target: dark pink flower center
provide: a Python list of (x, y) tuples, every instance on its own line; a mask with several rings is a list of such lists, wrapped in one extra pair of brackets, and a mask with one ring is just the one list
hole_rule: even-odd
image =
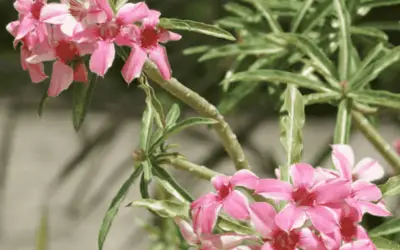
[(58, 42), (55, 48), (56, 55), (58, 59), (66, 64), (67, 64), (79, 57), (79, 51), (74, 43), (68, 41), (62, 40)]
[(315, 202), (315, 195), (314, 193), (309, 191), (308, 189), (304, 187), (302, 187), (295, 189), (292, 193), (292, 197), (294, 202), (299, 206), (313, 206)]
[(274, 233), (273, 237), (269, 240), (272, 244), (274, 250), (295, 250), (299, 242), (300, 237), (297, 231), (291, 231), (288, 233), (282, 230), (279, 230)]
[(87, 16), (89, 7), (86, 3), (86, 5), (80, 1), (76, 0), (70, 0), (69, 6), (69, 10), (70, 14), (78, 20), (81, 21)]
[(154, 47), (157, 46), (159, 38), (159, 34), (158, 31), (153, 28), (149, 27), (145, 27), (142, 31), (141, 33), (141, 37), (140, 41), (141, 43), (141, 47), (146, 48), (144, 49), (149, 49)]
[(107, 22), (103, 24), (101, 24), (100, 29), (100, 36), (104, 39), (113, 39), (117, 37), (120, 32), (121, 27), (117, 22), (113, 20), (114, 21)]
[(40, 15), (41, 11), (44, 6), (44, 3), (41, 1), (34, 1), (36, 2), (32, 5), (31, 9), (31, 13), (33, 17), (37, 20), (41, 19), (40, 18)]
[(223, 185), (218, 191), (218, 197), (220, 200), (224, 200), (233, 190), (233, 187), (229, 184), (225, 185)]
[(344, 241), (349, 242), (354, 240), (357, 236), (357, 223), (354, 222), (351, 217), (346, 217), (342, 216), (340, 220), (340, 231)]

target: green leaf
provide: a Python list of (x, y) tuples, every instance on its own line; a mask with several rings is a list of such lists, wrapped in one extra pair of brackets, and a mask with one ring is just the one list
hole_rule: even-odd
[(103, 250), (103, 245), (111, 226), (113, 221), (115, 217), (118, 212), (120, 206), (129, 190), (129, 189), (134, 182), (137, 177), (139, 176), (142, 171), (142, 167), (141, 166), (137, 168), (125, 182), (121, 187), (117, 194), (116, 195), (113, 199), (107, 211), (102, 223), (99, 233), (98, 240), (98, 244), (99, 250)]
[[(379, 59), (380, 60), (376, 60), (369, 66), (368, 66), (360, 76), (356, 78), (353, 77), (349, 83), (350, 86), (354, 84), (359, 88), (363, 88), (365, 86), (380, 75), (384, 70), (396, 62), (400, 60), (400, 46), (399, 46), (387, 52), (387, 54)], [(360, 83), (355, 83), (359, 81)]]
[(148, 107), (145, 108), (142, 118), (141, 129), (140, 136), (140, 140), (139, 144), (140, 148), (146, 151), (148, 150), (150, 142), (152, 128), (153, 118), (153, 110), (152, 105), (150, 108)]
[(47, 95), (47, 91), (46, 94), (45, 92), (40, 102), (38, 108), (38, 112), (37, 110), (39, 117), (42, 117), (44, 109), (45, 106), (49, 98), (48, 93)]
[(201, 46), (196, 46), (188, 48), (183, 50), (183, 54), (186, 55), (191, 55), (196, 54), (203, 53), (207, 51), (212, 47), (207, 45), (203, 45)]
[(221, 214), (217, 222), (218, 227), (226, 231), (234, 232), (246, 235), (250, 235), (254, 234), (254, 232), (251, 228), (244, 225), (240, 224), (236, 221), (234, 221), (231, 219), (222, 215)]
[(232, 44), (226, 45), (211, 49), (209, 51), (199, 58), (199, 62), (222, 57), (238, 55), (274, 55), (279, 53), (284, 52), (284, 48), (277, 46), (273, 44), (267, 44), (264, 42), (262, 43), (236, 44)]
[(163, 109), (161, 102), (157, 99), (154, 89), (149, 85), (146, 78), (142, 79), (142, 83), (139, 87), (143, 89), (145, 91), (146, 95), (146, 103), (148, 108), (155, 108), (153, 109), (157, 112), (153, 115), (155, 116), (156, 120), (161, 128), (165, 128), (165, 117)]
[(374, 244), (378, 250), (400, 250), (400, 245), (393, 241), (391, 241), (385, 238), (381, 237), (371, 237), (371, 239)]
[(303, 98), (300, 92), (296, 87), (292, 85), (288, 85), (288, 86), (283, 94), (284, 98), (284, 102), (281, 108), (280, 127), (281, 130), (280, 135), (280, 140), (284, 149), (286, 152), (287, 159), (286, 164), (288, 166), (301, 160), (303, 148), (302, 137), (302, 128), (304, 127), (305, 119), (304, 103)]
[(89, 83), (90, 84), (82, 83), (74, 83), (73, 86), (73, 121), (74, 127), (76, 131), (78, 131), (83, 123), (87, 113), (88, 108), (90, 104), (92, 96), (94, 92), (94, 89), (97, 78), (93, 76)]
[(384, 197), (391, 196), (395, 196), (400, 194), (400, 175), (396, 175), (398, 176), (391, 177), (386, 183), (379, 186), (380, 189)]
[(370, 27), (357, 27), (354, 26), (350, 27), (350, 32), (354, 35), (359, 35), (366, 36), (379, 40), (384, 41), (388, 41), (388, 35), (384, 32), (376, 28)]
[(318, 4), (318, 6), (309, 17), (303, 20), (300, 24), (300, 28), (298, 29), (301, 33), (306, 34), (312, 30), (316, 25), (323, 21), (326, 15), (330, 14), (332, 7), (333, 0), (326, 0), (322, 2)]
[(275, 33), (279, 33), (283, 31), (279, 24), (275, 18), (271, 10), (267, 7), (265, 3), (259, 0), (241, 0), (251, 4), (257, 9), (261, 12), (262, 16), (265, 18), (273, 32)]
[(243, 82), (236, 85), (231, 91), (224, 95), (221, 101), (217, 107), (219, 111), (223, 114), (225, 114), (231, 111), (232, 109), (236, 107), (236, 105), (246, 97), (255, 91), (259, 85), (258, 83), (253, 83)]
[(395, 234), (400, 232), (400, 218), (393, 218), (376, 227), (371, 230), (370, 230), (368, 234), (372, 237), (383, 236), (388, 235)]
[(252, 22), (253, 21), (257, 21), (256, 14), (249, 8), (243, 5), (233, 2), (229, 2), (223, 6), (228, 11), (244, 19), (244, 20)]
[(161, 167), (157, 166), (154, 166), (154, 172), (155, 174), (159, 179), (164, 181), (170, 184), (179, 195), (185, 199), (189, 203), (194, 201), (194, 198), (177, 182), (166, 170)]
[(349, 93), (349, 96), (362, 103), (370, 104), (379, 106), (384, 107), (396, 109), (400, 109), (400, 94), (390, 92), (386, 91), (374, 90), (361, 90), (353, 93)]
[(369, 0), (367, 1), (363, 1), (361, 5), (363, 7), (372, 8), (386, 6), (398, 5), (400, 4), (400, 0)]
[(143, 199), (144, 198), (149, 198), (149, 193), (148, 189), (150, 184), (152, 180), (152, 166), (150, 161), (148, 160), (146, 160), (141, 163), (143, 169), (143, 173), (140, 184), (140, 191)]
[(36, 231), (36, 250), (47, 250), (48, 248), (48, 223), (49, 225), (48, 218), (48, 209), (49, 208), (45, 207), (42, 212), (40, 222), (38, 227)]
[(224, 17), (226, 18), (222, 18), (216, 21), (216, 25), (227, 28), (232, 29), (237, 29), (242, 30), (240, 29), (245, 29), (245, 24), (244, 24), (242, 19), (238, 17)]
[(304, 96), (304, 103), (306, 106), (309, 105), (317, 104), (322, 103), (327, 103), (336, 101), (340, 100), (341, 96), (339, 93), (335, 92), (329, 92), (325, 93), (315, 93)]
[(340, 31), (340, 41), (339, 60), (339, 64), (338, 68), (340, 76), (340, 81), (348, 80), (349, 74), (351, 55), (351, 49), (352, 47), (350, 29), (350, 22), (351, 24), (350, 16), (346, 7), (343, 0), (333, 0), (335, 6), (338, 18)]
[(302, 87), (318, 91), (327, 92), (332, 91), (326, 87), (322, 82), (312, 80), (304, 76), (297, 74), (289, 72), (277, 70), (256, 70), (254, 71), (244, 72), (238, 73), (234, 75), (230, 78), (225, 80), (231, 82), (246, 81), (255, 83), (256, 82), (266, 81), (271, 82), (275, 84), (279, 84), (283, 83), (288, 84), (293, 84)]
[(295, 33), (298, 29), (300, 24), (304, 18), (304, 17), (306, 14), (310, 9), (315, 0), (307, 0), (302, 6), (302, 8), (298, 11), (296, 16), (295, 17), (292, 21), (291, 28), (291, 32)]
[(360, 26), (367, 27), (371, 27), (375, 28), (379, 30), (390, 31), (399, 31), (400, 29), (400, 22), (396, 21), (377, 21), (375, 22), (365, 22), (358, 25)]
[(166, 119), (166, 123), (167, 127), (169, 127), (175, 124), (178, 119), (179, 119), (180, 115), (180, 108), (178, 104), (173, 104), (168, 113)]
[(339, 105), (336, 122), (334, 138), (334, 143), (337, 144), (348, 144), (350, 136), (351, 120), (351, 101), (346, 99), (341, 101)]
[(173, 201), (167, 200), (141, 199), (143, 200), (135, 201), (132, 204), (132, 205), (146, 208), (154, 212), (163, 218), (173, 218), (178, 217), (185, 218), (189, 218), (189, 204), (185, 203), (181, 203)]
[(179, 132), (187, 128), (198, 125), (210, 125), (218, 123), (219, 122), (215, 120), (210, 118), (196, 117), (191, 117), (180, 122), (175, 124), (175, 125), (168, 128), (166, 132), (166, 136), (170, 136)]
[(232, 36), (229, 32), (215, 26), (189, 20), (183, 20), (171, 18), (161, 18), (160, 21), (159, 25), (164, 28), (166, 29), (179, 30), (185, 30), (187, 31), (201, 33), (207, 35), (234, 41), (236, 40), (234, 36)]

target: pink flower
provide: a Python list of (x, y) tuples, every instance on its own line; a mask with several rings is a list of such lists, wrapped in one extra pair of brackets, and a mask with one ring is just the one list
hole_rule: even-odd
[(268, 198), (279, 200), (285, 200), (289, 202), (278, 214), (275, 219), (277, 225), (283, 230), (288, 232), (294, 228), (302, 227), (308, 217), (317, 230), (326, 233), (333, 231), (338, 225), (337, 217), (332, 209), (343, 202), (350, 195), (350, 184), (348, 180), (342, 179), (336, 179), (323, 181), (315, 183), (314, 179), (316, 174), (314, 169), (308, 164), (301, 163), (290, 166), (290, 174), (294, 185), (274, 179), (264, 179), (260, 180), (255, 193), (262, 195)]
[(16, 0), (14, 4), (15, 9), (19, 12), (20, 24), (17, 32), (15, 38), (16, 40), (20, 40), (32, 32), (36, 32), (37, 39), (36, 44), (45, 41), (47, 34), (47, 29), (46, 24), (40, 21), (40, 14), (42, 9), (45, 5), (47, 1), (45, 0)]
[(106, 13), (102, 9), (97, 6), (96, 0), (62, 0), (62, 3), (50, 3), (43, 7), (40, 18), (41, 21), (52, 24), (60, 25), (62, 30), (66, 35), (71, 36), (83, 31), (87, 26), (92, 25), (97, 23), (101, 23), (105, 22), (107, 18)]
[(219, 234), (199, 235), (195, 233), (192, 226), (186, 221), (180, 218), (175, 218), (174, 220), (179, 227), (183, 237), (184, 237), (188, 244), (194, 246), (201, 246), (201, 250), (224, 250), (245, 249), (243, 248), (236, 248), (245, 240), (255, 240), (259, 239), (255, 236), (244, 235), (233, 233)]
[(143, 20), (142, 27), (132, 26), (130, 32), (133, 40), (131, 52), (125, 65), (122, 70), (123, 75), (126, 82), (129, 83), (135, 78), (139, 76), (147, 57), (156, 64), (163, 78), (167, 80), (171, 78), (171, 68), (168, 59), (165, 47), (161, 46), (158, 42), (164, 43), (170, 41), (176, 41), (181, 39), (180, 35), (161, 28), (157, 28), (159, 21), (160, 12), (151, 10), (148, 17)]
[(310, 250), (319, 250), (324, 248), (323, 244), (312, 231), (306, 228), (300, 229), (294, 229), (287, 231), (285, 231), (278, 227), (275, 221), (276, 215), (275, 209), (270, 204), (263, 202), (257, 202), (250, 205), (250, 213), (251, 221), (256, 230), (258, 231), (263, 239), (264, 243), (261, 249), (264, 250), (294, 250), (301, 247)]
[(48, 91), (48, 95), (53, 97), (59, 95), (64, 90), (68, 88), (73, 81), (88, 82), (87, 71), (85, 64), (81, 59), (82, 55), (90, 54), (93, 50), (92, 44), (88, 43), (76, 43), (68, 37), (64, 35), (58, 27), (53, 27), (50, 42), (46, 47), (39, 48), (33, 52), (33, 53), (27, 60), (28, 63), (39, 63), (45, 61), (57, 60), (53, 64), (53, 70)]
[(354, 154), (352, 148), (347, 145), (333, 145), (332, 158), (335, 166), (339, 172), (339, 176), (353, 182), (351, 185), (351, 194), (347, 202), (351, 205), (359, 207), (365, 212), (367, 212), (377, 216), (388, 216), (392, 214), (381, 204), (373, 203), (379, 201), (382, 197), (380, 189), (375, 185), (369, 182), (375, 180), (380, 179), (384, 174), (383, 168), (379, 164), (377, 161), (370, 158), (364, 158), (352, 169), (354, 165)]
[[(91, 57), (89, 66), (91, 71), (103, 77), (113, 63), (115, 56), (115, 51), (114, 42), (120, 45), (128, 45), (128, 39), (126, 38), (127, 32), (125, 31), (135, 24), (133, 22), (139, 22), (149, 15), (149, 10), (146, 4), (142, 2), (134, 4), (132, 3), (127, 3), (120, 8), (115, 16), (107, 0), (97, 0), (97, 4), (106, 14), (107, 20), (103, 23), (101, 23), (94, 27), (88, 28), (79, 34), (76, 35), (75, 38), (80, 37), (89, 41), (92, 41), (96, 43), (95, 49)], [(123, 76), (126, 73), (122, 72)]]
[(231, 177), (225, 176), (216, 176), (211, 181), (217, 192), (204, 195), (191, 204), (191, 208), (194, 227), (198, 233), (202, 233), (206, 234), (211, 233), (216, 221), (220, 209), (223, 208), (226, 213), (236, 219), (245, 219), (249, 217), (248, 206), (248, 199), (241, 193), (233, 188), (237, 186), (244, 186), (253, 187), (251, 180), (257, 181), (259, 178), (247, 170), (241, 170)]

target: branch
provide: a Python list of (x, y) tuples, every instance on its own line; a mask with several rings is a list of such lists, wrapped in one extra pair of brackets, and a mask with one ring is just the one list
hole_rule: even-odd
[(238, 141), (236, 136), (230, 127), (215, 107), (202, 97), (182, 84), (174, 78), (170, 80), (164, 80), (155, 65), (147, 60), (143, 68), (146, 75), (156, 83), (171, 94), (195, 110), (203, 116), (217, 120), (219, 122), (213, 126), (221, 140), (224, 147), (230, 157), (234, 162), (237, 170), (242, 169), (248, 169), (250, 168), (241, 146)]
[(170, 165), (176, 168), (184, 170), (195, 174), (199, 177), (206, 180), (211, 180), (214, 176), (219, 175), (219, 173), (209, 169), (209, 168), (202, 166), (197, 165), (186, 160), (181, 158), (175, 157), (169, 157), (167, 158), (163, 158), (162, 163), (165, 163)]

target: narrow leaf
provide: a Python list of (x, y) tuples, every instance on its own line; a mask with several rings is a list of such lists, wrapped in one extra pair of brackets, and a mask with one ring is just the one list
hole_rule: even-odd
[(132, 204), (132, 205), (146, 208), (154, 212), (160, 216), (160, 217), (167, 218), (173, 218), (177, 217), (188, 218), (189, 216), (189, 204), (185, 203), (181, 203), (167, 200), (165, 200), (141, 199), (143, 200), (135, 201)]
[(149, 198), (149, 186), (152, 180), (152, 166), (150, 161), (148, 160), (146, 160), (141, 163), (143, 169), (143, 173), (140, 184), (140, 191), (143, 199), (144, 198)]
[(49, 208), (45, 207), (42, 212), (40, 222), (38, 227), (36, 231), (36, 250), (47, 250), (48, 248), (48, 224), (48, 209)]
[(338, 68), (341, 79), (341, 81), (348, 80), (349, 74), (350, 63), (351, 55), (351, 47), (350, 20), (350, 16), (346, 7), (343, 0), (333, 0), (335, 6), (338, 18), (340, 31), (340, 43), (339, 60), (339, 64)]
[(306, 106), (309, 105), (317, 104), (322, 103), (327, 103), (336, 101), (340, 100), (341, 96), (339, 93), (335, 92), (329, 92), (325, 93), (315, 93), (304, 96), (304, 103)]
[(45, 106), (49, 98), (48, 93), (47, 95), (47, 91), (46, 94), (45, 92), (40, 102), (38, 108), (38, 112), (37, 110), (39, 117), (42, 117), (44, 109)]
[(382, 237), (371, 237), (371, 239), (374, 244), (378, 250), (400, 250), (400, 245), (395, 242)]
[(398, 5), (400, 4), (400, 0), (369, 0), (367, 1), (363, 1), (361, 5), (363, 7), (371, 8), (387, 6)]
[(191, 55), (196, 54), (203, 53), (207, 51), (212, 47), (207, 45), (203, 45), (201, 46), (196, 46), (184, 49), (183, 52), (184, 55)]
[(94, 89), (97, 78), (93, 76), (89, 83), (90, 84), (82, 83), (74, 83), (74, 85), (73, 92), (74, 90), (73, 99), (73, 122), (75, 130), (78, 131), (83, 123), (87, 113), (88, 108), (90, 104), (92, 96), (94, 92)]
[(218, 227), (226, 231), (234, 232), (247, 235), (251, 235), (255, 233), (254, 232), (251, 228), (244, 225), (240, 224), (232, 219), (225, 216), (220, 215), (220, 216), (217, 222)]
[(301, 159), (303, 149), (302, 136), (302, 129), (304, 126), (305, 118), (304, 103), (302, 95), (296, 87), (292, 85), (289, 85), (283, 94), (285, 99), (280, 111), (281, 111), (280, 126), (281, 130), (280, 135), (280, 140), (284, 149), (286, 152), (287, 166), (300, 161)]
[(161, 18), (160, 21), (160, 26), (166, 29), (179, 30), (183, 30), (200, 33), (207, 35), (234, 41), (236, 40), (234, 36), (232, 36), (229, 32), (215, 26), (189, 20), (184, 20), (169, 18)]
[(362, 103), (364, 103), (384, 107), (396, 109), (400, 109), (400, 94), (390, 92), (386, 91), (374, 90), (361, 90), (354, 93), (350, 93), (349, 96)]
[(279, 24), (275, 18), (272, 12), (266, 5), (266, 4), (259, 0), (242, 0), (248, 2), (254, 5), (255, 8), (259, 10), (264, 18), (265, 18), (273, 32), (275, 33), (279, 33), (283, 31)]
[(396, 175), (398, 176), (391, 177), (386, 183), (379, 186), (379, 187), (381, 190), (383, 196), (395, 196), (400, 194), (400, 175)]
[(400, 232), (400, 218), (393, 218), (376, 227), (369, 231), (369, 235), (372, 237), (383, 236), (388, 235), (395, 234)]
[(166, 119), (166, 123), (167, 127), (169, 127), (175, 124), (178, 119), (179, 119), (180, 115), (180, 109), (179, 105), (174, 103), (170, 109), (167, 115)]
[(163, 109), (161, 102), (157, 99), (154, 89), (149, 85), (146, 78), (142, 79), (142, 83), (139, 87), (143, 89), (145, 91), (146, 95), (146, 103), (148, 108), (155, 108), (153, 109), (157, 112), (153, 114), (156, 119), (156, 120), (161, 128), (165, 128), (165, 117)]
[(140, 184), (140, 191), (141, 197), (145, 199), (150, 198), (149, 192), (148, 190), (149, 182), (146, 181), (144, 173), (143, 173), (141, 177)]
[(107, 236), (113, 221), (115, 217), (118, 212), (120, 206), (129, 190), (129, 189), (134, 182), (137, 177), (139, 176), (142, 171), (142, 167), (140, 166), (141, 167), (137, 168), (125, 182), (120, 189), (116, 195), (113, 199), (107, 211), (102, 223), (99, 234), (98, 239), (98, 244), (99, 250), (102, 250), (104, 242)]
[(256, 21), (255, 14), (251, 9), (243, 5), (233, 2), (229, 2), (223, 6), (228, 11), (238, 16), (243, 18), (247, 21)]
[(150, 137), (151, 133), (153, 120), (153, 110), (152, 106), (145, 108), (142, 118), (141, 129), (140, 136), (140, 140), (139, 144), (140, 148), (146, 151), (149, 147), (150, 146), (149, 143), (151, 136)]
[(332, 7), (333, 0), (325, 0), (322, 2), (320, 2), (318, 6), (309, 17), (303, 20), (300, 24), (299, 32), (300, 30), (302, 34), (306, 34), (312, 30), (316, 25), (326, 20), (324, 19), (326, 15), (330, 14)]
[(377, 21), (375, 22), (366, 22), (359, 24), (359, 26), (377, 28), (375, 29), (386, 31), (399, 31), (400, 29), (400, 22), (398, 21)]
[(271, 82), (275, 84), (279, 84), (283, 83), (288, 84), (293, 84), (302, 87), (318, 91), (327, 92), (332, 91), (326, 87), (322, 82), (312, 80), (304, 76), (297, 74), (289, 72), (277, 70), (256, 70), (254, 71), (244, 72), (235, 74), (230, 78), (225, 81), (233, 82), (242, 81), (257, 82), (266, 81)]
[(348, 144), (350, 135), (351, 121), (351, 101), (344, 99), (346, 100), (342, 100), (339, 106), (336, 122), (334, 138), (334, 143), (337, 144)]
[(353, 26), (350, 28), (350, 32), (354, 35), (359, 35), (366, 36), (379, 40), (384, 41), (388, 41), (388, 35), (384, 32), (376, 28), (370, 27), (359, 27)]
[(209, 125), (218, 123), (216, 120), (208, 118), (198, 117), (193, 117), (186, 119), (176, 124), (168, 129), (167, 128), (166, 135), (169, 136), (170, 136), (179, 132), (187, 128), (198, 125)]
[(311, 7), (315, 0), (307, 0), (302, 6), (302, 8), (298, 11), (296, 16), (295, 17), (292, 21), (291, 28), (291, 32), (295, 32), (298, 30), (299, 26), (307, 12), (310, 10), (310, 6)]

